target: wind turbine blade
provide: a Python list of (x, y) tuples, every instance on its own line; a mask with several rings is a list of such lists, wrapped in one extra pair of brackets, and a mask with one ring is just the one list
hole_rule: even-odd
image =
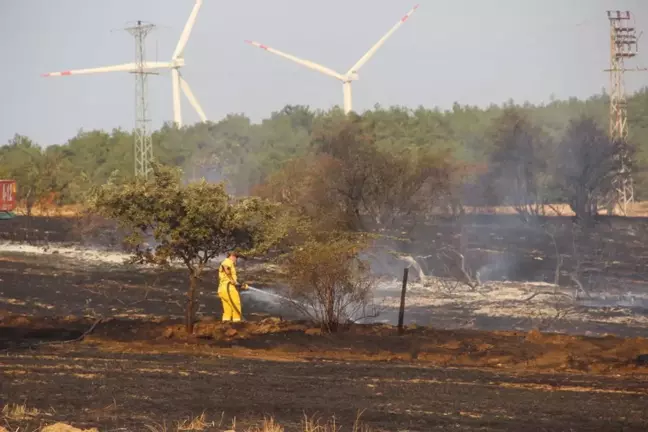
[(187, 43), (196, 20), (200, 7), (202, 6), (203, 0), (197, 0), (186, 23), (182, 33), (172, 57), (173, 60), (183, 55), (184, 49)]
[(195, 96), (191, 90), (190, 86), (182, 76), (180, 73), (180, 82), (181, 88), (187, 98), (193, 107), (196, 111), (203, 122), (207, 122), (207, 118), (205, 114)]
[[(88, 74), (114, 72), (135, 72), (139, 70), (138, 64), (134, 63), (125, 64), (102, 67), (55, 72), (42, 74), (43, 77), (51, 77)], [(144, 62), (144, 69), (149, 70), (167, 68), (171, 65), (167, 62)]]
[(360, 68), (367, 62), (386, 41), (404, 22), (408, 20), (411, 15), (415, 12), (419, 5), (417, 4), (404, 16), (400, 19), (398, 23), (391, 28), (361, 59), (349, 70), (348, 74), (353, 73), (357, 73)]
[(336, 78), (340, 80), (346, 79), (340, 74), (331, 69), (315, 63), (308, 60), (301, 59), (292, 55), (285, 53), (262, 44), (254, 41), (246, 40), (245, 42), (249, 44), (265, 50), (274, 54), (287, 59), (311, 69), (332, 77)]
[(144, 69), (149, 70), (159, 69), (168, 68), (172, 67), (172, 64), (169, 62), (144, 62)]
[(58, 72), (54, 72), (42, 74), (43, 77), (68, 76), (71, 75), (92, 74), (94, 73), (115, 72), (128, 72), (132, 71), (137, 70), (137, 64), (133, 63), (126, 64), (116, 65), (111, 66), (92, 68), (86, 69), (70, 70)]
[(180, 97), (180, 77), (179, 72), (177, 68), (173, 68), (171, 71), (172, 79), (173, 101), (173, 109), (174, 121), (177, 127), (181, 128), (182, 126), (181, 104)]

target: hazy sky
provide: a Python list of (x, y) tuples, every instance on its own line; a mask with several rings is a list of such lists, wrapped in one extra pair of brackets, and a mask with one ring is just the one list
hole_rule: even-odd
[[(608, 66), (608, 9), (632, 10), (639, 28), (648, 31), (648, 0), (420, 0), (420, 7), (360, 72), (360, 80), (353, 84), (354, 108), (360, 111), (376, 104), (449, 108), (454, 103), (485, 105), (510, 99), (540, 103), (550, 98), (587, 97), (607, 86), (607, 75), (601, 70)], [(81, 130), (123, 128), (130, 130), (134, 124), (134, 77), (127, 73), (51, 78), (41, 78), (40, 73), (123, 63), (134, 61), (134, 40), (127, 32), (113, 31), (139, 19), (160, 25), (148, 39), (148, 58), (169, 61), (194, 0), (0, 0), (0, 50), (3, 58), (0, 79), (4, 86), (0, 108), (0, 144), (20, 132), (42, 144), (63, 143)], [(244, 39), (252, 39), (344, 72), (414, 5), (415, 0), (228, 0), (205, 0), (185, 53), (186, 65), (182, 70), (210, 120), (217, 121), (229, 113), (244, 113), (257, 121), (287, 104), (303, 104), (325, 109), (342, 104), (342, 85), (335, 80), (243, 43)], [(168, 71), (150, 79), (150, 105), (154, 128), (172, 119), (171, 85)], [(627, 80), (629, 91), (648, 84), (648, 72), (635, 72)], [(186, 124), (199, 119), (183, 96), (183, 115)], [(645, 52), (631, 65), (648, 66), (648, 44)]]

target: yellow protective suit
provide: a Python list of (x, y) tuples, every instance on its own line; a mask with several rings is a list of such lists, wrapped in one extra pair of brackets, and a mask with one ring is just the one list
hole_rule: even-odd
[[(229, 257), (223, 260), (219, 268), (219, 280), (218, 295), (222, 302), (223, 310), (222, 321), (229, 321), (238, 322), (242, 320), (241, 303), (239, 293), (235, 285), (238, 283), (236, 269), (234, 263)], [(225, 269), (229, 269), (230, 275), (226, 273)]]

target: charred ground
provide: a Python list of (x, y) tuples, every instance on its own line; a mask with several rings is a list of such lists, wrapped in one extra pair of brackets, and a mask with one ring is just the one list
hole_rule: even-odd
[[(644, 430), (648, 425), (646, 378), (648, 369), (634, 361), (637, 352), (648, 349), (648, 340), (597, 339), (533, 333), (492, 333), (411, 328), (401, 337), (389, 326), (358, 326), (341, 335), (325, 336), (303, 323), (285, 322), (269, 318), (236, 326), (201, 320), (193, 337), (186, 337), (181, 321), (106, 320), (81, 342), (57, 343), (56, 339), (76, 339), (97, 322), (92, 320), (37, 320), (21, 317), (4, 318), (0, 333), (14, 345), (1, 353), (3, 379), (0, 390), (7, 401), (24, 402), (41, 414), (19, 424), (62, 421), (78, 425), (98, 426), (103, 430), (145, 430), (146, 425), (177, 422), (206, 413), (209, 420), (226, 425), (234, 417), (239, 428), (256, 424), (263, 417), (270, 414), (293, 431), (304, 414), (337, 417), (340, 424), (351, 424), (358, 411), (364, 410), (362, 418), (376, 430), (392, 431), (465, 430)], [(216, 426), (206, 430), (224, 430)]]
[[(244, 299), (247, 315), (253, 322), (233, 327), (214, 321), (221, 311), (210, 272), (201, 286), (200, 321), (193, 336), (185, 335), (181, 321), (186, 283), (184, 272), (110, 266), (55, 254), (33, 255), (0, 253), (0, 363), (3, 375), (0, 391), (4, 401), (26, 404), (41, 413), (12, 424), (21, 427), (60, 420), (79, 425), (98, 426), (102, 430), (138, 430), (165, 421), (169, 424), (204, 413), (223, 430), (235, 416), (239, 428), (256, 423), (266, 415), (273, 415), (292, 431), (304, 414), (336, 415), (344, 424), (351, 424), (358, 411), (364, 409), (363, 419), (376, 430), (646, 430), (648, 426), (648, 368), (636, 361), (639, 354), (648, 353), (647, 339), (596, 338), (511, 331), (437, 330), (413, 326), (401, 337), (391, 325), (355, 326), (340, 335), (326, 336), (305, 323), (286, 320), (292, 317), (283, 309), (272, 310), (267, 303)], [(555, 273), (555, 248), (549, 237), (508, 216), (478, 217), (460, 229), (448, 221), (438, 225), (434, 235), (430, 229), (411, 232), (416, 241), (406, 253), (424, 256), (455, 239), (459, 231), (473, 266), (492, 264), (510, 280), (547, 280)], [(588, 263), (605, 263), (603, 288), (610, 291), (630, 285), (636, 293), (642, 290), (645, 272), (644, 220), (599, 225), (592, 245), (601, 245), (602, 253), (591, 247)], [(2, 238), (12, 241), (30, 241), (46, 248), (48, 242), (79, 243), (79, 231), (72, 219), (17, 219), (0, 225)], [(258, 287), (272, 287), (278, 277), (249, 262), (246, 275)], [(559, 236), (559, 246), (569, 255), (571, 238)], [(564, 263), (563, 283), (569, 283), (570, 256)], [(567, 217), (560, 221), (567, 233), (571, 222)], [(77, 342), (62, 342), (80, 339), (94, 324), (93, 332)], [(422, 315), (436, 313), (431, 308), (415, 312)], [(640, 336), (643, 329), (635, 328), (633, 336)], [(429, 261), (427, 270), (438, 264)]]

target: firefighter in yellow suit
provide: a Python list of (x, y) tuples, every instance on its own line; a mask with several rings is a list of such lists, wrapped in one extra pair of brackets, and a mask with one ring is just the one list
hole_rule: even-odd
[(223, 310), (222, 321), (240, 322), (242, 319), (242, 311), (240, 298), (238, 290), (247, 290), (247, 284), (238, 284), (236, 268), (237, 252), (231, 252), (228, 257), (221, 262), (219, 269), (219, 280), (218, 295), (222, 302)]

